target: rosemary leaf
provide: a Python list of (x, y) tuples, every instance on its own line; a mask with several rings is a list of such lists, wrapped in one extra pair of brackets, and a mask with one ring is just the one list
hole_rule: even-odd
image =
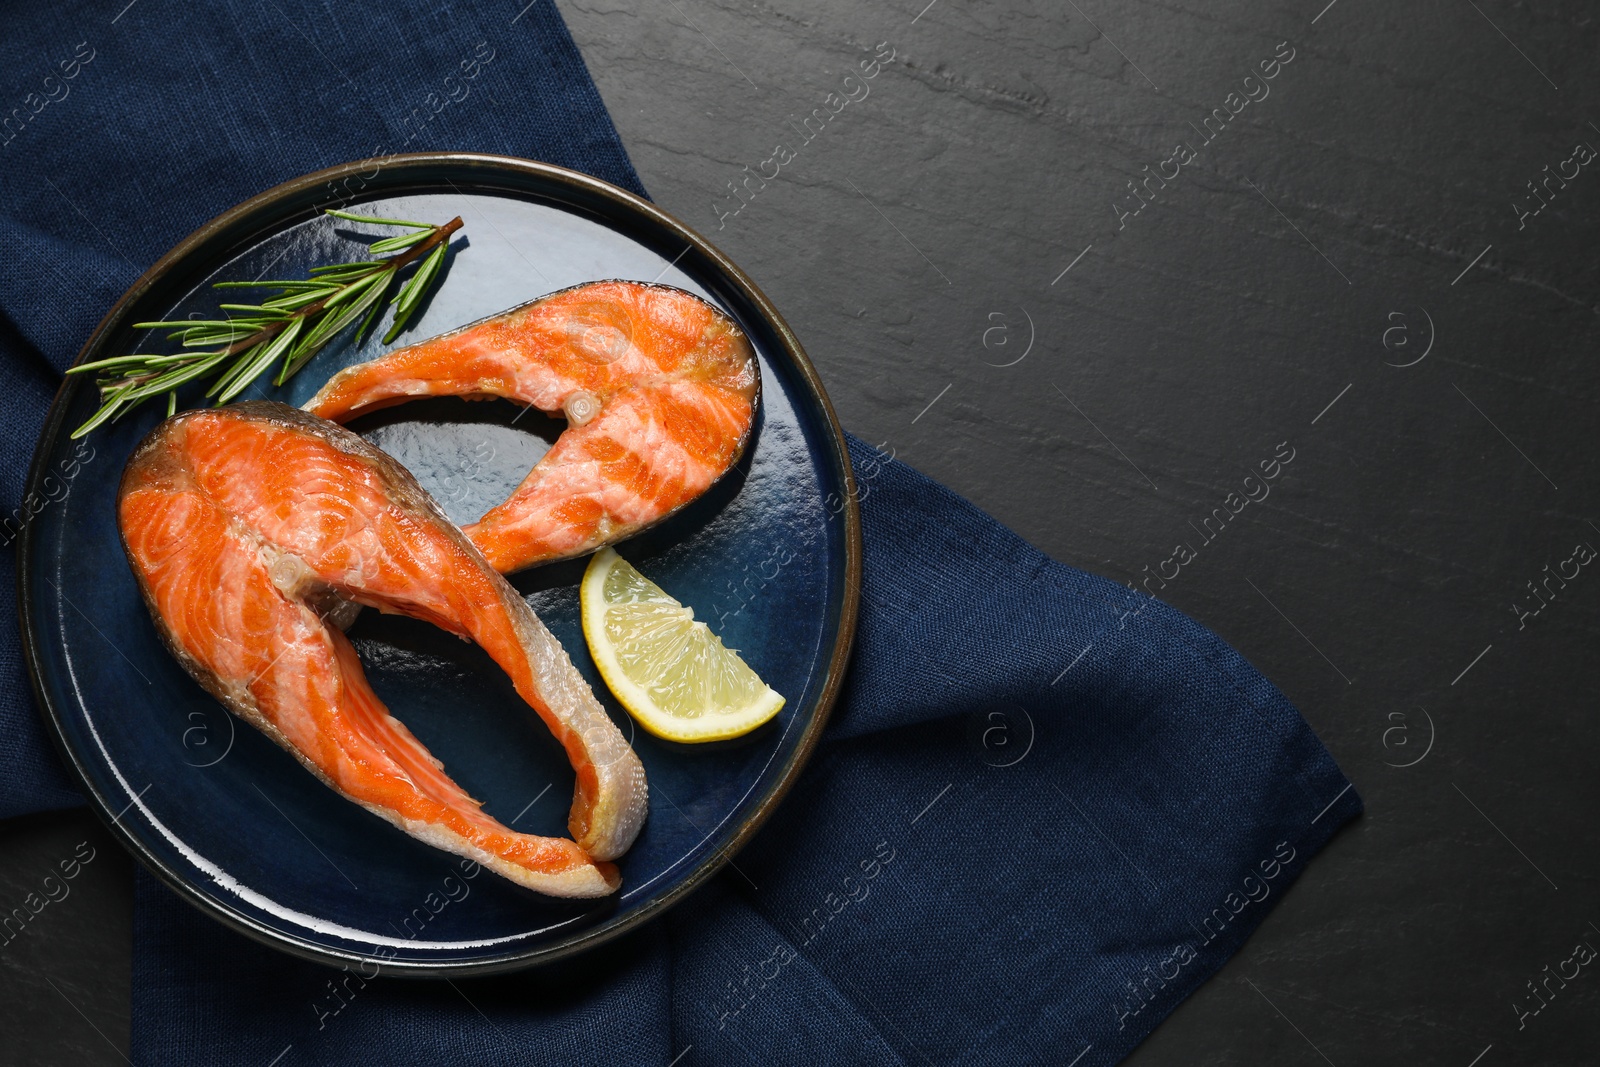
[(264, 301), (262, 306), (276, 310), (293, 311), (314, 303), (335, 291), (327, 288), (302, 291)]
[(427, 238), (426, 232), (419, 232), (386, 239), (375, 243), (371, 246), (371, 251), (375, 253), (386, 253), (408, 248)]
[(75, 366), (67, 370), (66, 374), (74, 374), (106, 369), (120, 366), (141, 365), (148, 363), (152, 357), (142, 355), (135, 355), (115, 357)]
[(328, 209), (325, 214), (346, 220), (374, 224), (391, 225), (413, 227), (425, 229), (433, 229), (438, 228), (433, 224), (422, 222), (392, 219), (380, 217), (361, 215), (338, 210)]
[(321, 321), (299, 345), (289, 351), (282, 369), (275, 380), (275, 384), (282, 385), (336, 335), (371, 305), (375, 305), (383, 290), (382, 285), (370, 285), (361, 296), (341, 307), (337, 313)]
[(299, 281), (287, 281), (283, 280), (271, 281), (254, 280), (250, 281), (229, 281), (213, 283), (213, 288), (270, 288), (286, 290), (293, 290), (309, 288), (322, 288), (326, 284), (323, 280), (312, 279)]
[(104, 403), (97, 413), (88, 420), (73, 434), (73, 438), (82, 437), (105, 422), (117, 415), (122, 406), (121, 397), (113, 397)]
[(354, 272), (362, 273), (359, 268), (364, 268), (382, 265), (382, 260), (370, 260), (339, 264), (327, 265), (311, 268), (309, 273), (322, 277), (330, 274)]
[(262, 342), (250, 351), (241, 371), (232, 377), (225, 388), (218, 390), (213, 386), (218, 406), (231, 402), (262, 373), (275, 362), (278, 357), (294, 340), (305, 320), (297, 318), (287, 327), (269, 340)]

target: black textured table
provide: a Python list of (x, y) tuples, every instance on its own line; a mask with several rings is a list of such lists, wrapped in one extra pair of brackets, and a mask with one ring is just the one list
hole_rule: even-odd
[[(1597, 656), (1596, 351), (1600, 326), (1595, 7), (1572, 0), (1526, 5), (1500, 0), (1166, 3), (912, 1), (908, 3), (564, 0), (561, 5), (646, 185), (660, 204), (719, 243), (782, 308), (822, 373), (845, 426), (962, 492), (1058, 559), (1150, 590), (1220, 632), (1294, 699), (1364, 796), (1368, 811), (1315, 862), (1238, 956), (1129, 1060), (1132, 1064), (1592, 1064), (1600, 1060), (1599, 925)], [(14, 821), (0, 828), (0, 895), (20, 899), (81, 842), (94, 858), (0, 958), (0, 1063), (121, 1063), (127, 1044), (130, 864), (86, 812)], [(79, 1013), (48, 982), (70, 983)]]

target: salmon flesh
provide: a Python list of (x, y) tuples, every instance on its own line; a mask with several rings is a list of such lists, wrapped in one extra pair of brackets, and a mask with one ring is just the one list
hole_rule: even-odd
[(450, 395), (471, 399), (503, 398), (568, 418), (569, 425), (510, 497), (463, 530), (502, 574), (585, 553), (633, 535), (699, 497), (740, 459), (753, 423), (760, 383), (758, 363), (748, 339), (733, 321), (704, 300), (672, 287), (607, 280), (568, 289), (336, 373), (304, 409), (337, 422), (418, 397)]
[[(647, 812), (643, 766), (553, 635), (399, 463), (347, 430), (280, 403), (253, 402), (181, 414), (158, 425), (135, 450), (119, 487), (119, 516), (124, 548), (161, 637), (181, 664), (218, 700), (284, 748), (335, 791), (426, 843), (477, 862), (522, 885), (558, 897), (604, 897), (620, 885), (614, 860), (633, 843)], [(566, 840), (518, 833), (487, 815), (376, 696), (339, 621), (349, 618), (351, 602), (426, 620), (485, 648), (561, 743), (578, 775)]]

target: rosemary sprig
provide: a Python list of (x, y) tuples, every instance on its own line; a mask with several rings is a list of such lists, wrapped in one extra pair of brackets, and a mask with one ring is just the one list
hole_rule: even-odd
[(135, 329), (166, 329), (185, 351), (173, 354), (142, 353), (109, 358), (71, 368), (67, 374), (97, 372), (101, 408), (71, 435), (75, 440), (152, 398), (166, 392), (168, 416), (176, 410), (178, 388), (223, 368), (205, 395), (220, 405), (230, 402), (269, 368), (280, 365), (273, 384), (282, 385), (345, 328), (362, 317), (356, 337), (364, 336), (383, 307), (383, 298), (403, 267), (422, 261), (389, 302), (395, 307), (393, 321), (383, 340), (388, 345), (406, 325), (441, 271), (450, 236), (464, 225), (460, 216), (440, 225), (327, 210), (325, 214), (349, 221), (405, 227), (411, 232), (371, 242), (368, 254), (377, 258), (312, 268), (308, 279), (216, 283), (214, 288), (274, 290), (259, 304), (220, 304), (224, 317), (211, 320), (184, 320), (136, 323)]

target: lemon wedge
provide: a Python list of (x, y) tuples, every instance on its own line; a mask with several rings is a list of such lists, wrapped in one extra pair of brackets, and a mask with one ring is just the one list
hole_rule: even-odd
[(774, 717), (786, 702), (732, 650), (728, 650), (704, 622), (696, 621), (692, 611), (650, 581), (611, 548), (596, 553), (587, 566), (580, 589), (582, 624), (587, 645), (608, 687), (645, 730), (660, 738), (680, 742), (700, 742), (729, 739), (748, 733)]

